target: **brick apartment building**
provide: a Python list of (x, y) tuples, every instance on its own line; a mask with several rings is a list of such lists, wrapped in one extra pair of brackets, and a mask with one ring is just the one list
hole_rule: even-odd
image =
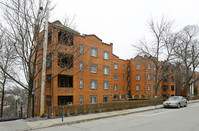
[[(127, 60), (122, 60), (113, 53), (113, 43), (109, 44), (105, 43), (95, 35), (81, 35), (77, 32), (63, 25), (58, 21), (49, 24), (48, 46), (47, 55), (46, 71), (45, 96), (45, 110), (48, 106), (71, 105), (105, 103), (115, 100), (120, 100), (130, 98), (154, 98), (154, 66), (147, 56), (142, 57), (138, 56), (133, 59)], [(174, 79), (170, 76), (166, 81), (161, 83), (161, 87), (158, 93), (158, 97), (167, 97), (175, 95)], [(40, 106), (41, 90), (40, 88), (35, 91), (34, 104), (35, 114), (39, 116)], [(42, 73), (40, 72), (34, 83), (35, 88), (41, 84), (41, 77)], [(40, 51), (41, 57), (42, 60), (42, 51)], [(42, 66), (39, 64), (38, 68)]]

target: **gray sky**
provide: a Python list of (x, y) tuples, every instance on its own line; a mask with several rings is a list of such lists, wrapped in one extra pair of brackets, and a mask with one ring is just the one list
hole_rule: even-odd
[(51, 13), (51, 17), (50, 21), (58, 20), (62, 20), (66, 16), (72, 19), (75, 15), (76, 30), (83, 34), (95, 34), (106, 43), (113, 43), (113, 53), (118, 56), (122, 59), (129, 59), (136, 56), (135, 48), (134, 50), (131, 44), (135, 44), (144, 37), (150, 37), (149, 31), (147, 27), (147, 22), (151, 16), (157, 19), (161, 19), (162, 16), (165, 16), (170, 19), (175, 21), (175, 28), (179, 29), (186, 25), (199, 24), (199, 0), (50, 0), (56, 5), (55, 10)]

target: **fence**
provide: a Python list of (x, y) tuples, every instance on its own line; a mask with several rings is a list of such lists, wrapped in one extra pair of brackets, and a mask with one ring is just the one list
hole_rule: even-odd
[[(141, 100), (138, 100), (134, 101), (122, 101), (116, 102), (106, 103), (83, 105), (76, 105), (64, 106), (64, 111), (63, 109), (64, 115), (70, 115), (83, 114), (92, 113), (101, 112), (110, 111), (126, 109), (142, 107), (146, 106), (150, 106), (155, 104), (155, 101), (153, 100), (145, 100), (139, 101)], [(53, 114), (57, 116), (61, 116), (62, 114), (62, 106), (54, 106), (53, 108)], [(47, 107), (49, 108), (45, 111), (49, 114), (51, 114), (52, 112), (52, 111), (51, 107)], [(157, 104), (162, 104), (163, 102), (163, 100), (157, 100)]]

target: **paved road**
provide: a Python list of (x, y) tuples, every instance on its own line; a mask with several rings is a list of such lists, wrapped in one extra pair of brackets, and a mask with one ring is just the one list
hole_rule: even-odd
[(80, 123), (76, 124), (59, 126), (41, 129), (37, 130), (38, 131), (95, 131), (147, 131), (199, 131), (199, 103), (189, 104), (186, 108), (177, 109), (173, 108), (174, 109), (161, 109), (150, 111), (139, 113), (128, 115), (109, 118)]

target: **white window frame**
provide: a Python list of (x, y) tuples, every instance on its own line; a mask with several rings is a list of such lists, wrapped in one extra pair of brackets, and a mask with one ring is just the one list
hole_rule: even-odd
[(90, 67), (90, 72), (93, 73), (97, 73), (98, 67), (97, 69), (97, 64), (92, 64), (91, 62)]
[(151, 78), (151, 74), (147, 74), (147, 78), (150, 82)]
[(140, 74), (136, 74), (136, 79), (137, 81), (140, 80)]
[(84, 65), (83, 62), (79, 62), (79, 67), (81, 73), (83, 70)]
[(109, 66), (104, 66), (103, 69), (103, 74), (105, 75), (109, 75)]
[(79, 47), (80, 54), (83, 54), (84, 50), (84, 48), (83, 44), (80, 44)]
[(91, 47), (90, 55), (93, 57), (97, 57), (98, 55), (98, 49), (93, 47)]
[(114, 74), (114, 80), (118, 80), (118, 74)]
[(136, 64), (136, 70), (140, 70), (140, 64)]
[(157, 66), (153, 65), (153, 70), (156, 71), (156, 67)]
[(150, 83), (147, 87), (148, 91), (151, 91), (151, 86)]
[(117, 70), (118, 70), (118, 63), (114, 63), (114, 69)]
[(114, 91), (118, 91), (118, 85), (116, 83), (114, 86)]
[(83, 84), (84, 86), (83, 82), (84, 84), (83, 79), (79, 79), (79, 85), (80, 89), (83, 89)]
[(97, 89), (97, 80), (90, 80), (90, 89)]
[(109, 88), (109, 81), (103, 81), (103, 88), (104, 90), (108, 90)]
[(92, 94), (90, 97), (90, 104), (97, 104), (97, 96), (95, 95), (93, 96)]
[(151, 68), (151, 63), (148, 63), (147, 68), (148, 69), (150, 70)]
[(136, 91), (140, 91), (140, 85), (136, 85)]
[(109, 52), (108, 51), (104, 51), (103, 53), (103, 57), (105, 60), (109, 60)]

